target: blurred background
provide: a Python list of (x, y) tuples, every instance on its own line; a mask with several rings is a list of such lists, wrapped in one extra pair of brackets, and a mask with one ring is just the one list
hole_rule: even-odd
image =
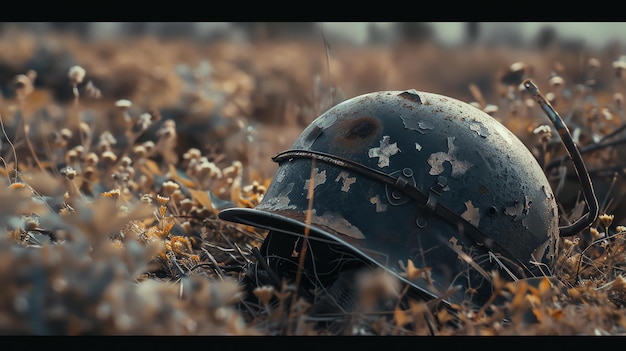
[[(612, 22), (2, 22), (0, 28), (0, 114), (12, 116), (10, 101), (18, 96), (14, 78), (32, 70), (36, 73), (26, 112), (47, 120), (63, 107), (71, 104), (75, 97), (68, 76), (68, 68), (78, 64), (86, 70), (86, 77), (79, 86), (84, 119), (100, 132), (110, 127), (101, 116), (115, 116), (115, 100), (126, 99), (132, 102), (131, 113), (156, 112), (163, 120), (175, 120), (179, 139), (176, 152), (182, 156), (189, 148), (197, 148), (222, 166), (239, 159), (246, 167), (246, 181), (264, 181), (272, 176), (276, 168), (270, 157), (287, 148), (307, 124), (331, 106), (345, 99), (372, 91), (413, 89), (446, 95), (476, 105), (507, 126), (546, 164), (546, 172), (557, 172), (557, 162), (549, 163), (549, 155), (563, 155), (563, 148), (555, 134), (549, 150), (543, 150), (534, 129), (549, 122), (540, 109), (523, 103), (527, 97), (520, 83), (524, 78), (532, 78), (566, 120), (581, 147), (595, 143), (624, 124), (622, 103), (626, 82), (622, 73), (626, 67), (625, 37), (626, 23)], [(586, 154), (602, 202), (620, 219), (626, 218), (626, 209), (620, 206), (626, 186), (614, 184), (614, 173), (623, 178), (621, 158), (626, 157), (620, 138), (616, 145)], [(560, 199), (567, 209), (573, 208), (580, 197), (575, 173), (570, 169), (566, 182), (555, 182)], [(146, 132), (140, 141), (151, 137)], [(563, 179), (562, 172), (553, 177)]]
[(183, 37), (201, 40), (221, 37), (254, 39), (255, 37), (304, 36), (316, 35), (313, 27), (321, 25), (326, 29), (329, 36), (342, 38), (357, 44), (391, 42), (402, 37), (420, 40), (434, 40), (443, 45), (459, 45), (481, 41), (493, 44), (510, 45), (545, 45), (554, 40), (566, 40), (571, 45), (588, 45), (597, 49), (613, 41), (624, 41), (622, 34), (626, 29), (626, 23), (622, 22), (405, 22), (276, 22), (272, 23), (234, 22), (2, 22), (0, 29), (15, 27), (26, 29), (39, 33), (50, 31), (72, 31), (86, 39), (151, 35), (166, 37)]

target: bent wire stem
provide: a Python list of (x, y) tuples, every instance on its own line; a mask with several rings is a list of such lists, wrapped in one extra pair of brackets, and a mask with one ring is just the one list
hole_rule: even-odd
[(596, 220), (599, 214), (598, 201), (593, 186), (592, 182), (579, 150), (562, 118), (540, 92), (538, 88), (532, 80), (528, 79), (523, 82), (524, 87), (533, 95), (535, 99), (557, 130), (562, 141), (574, 166), (575, 171), (582, 187), (584, 198), (588, 208), (588, 212), (583, 216), (570, 225), (559, 227), (560, 237), (574, 236), (589, 226)]

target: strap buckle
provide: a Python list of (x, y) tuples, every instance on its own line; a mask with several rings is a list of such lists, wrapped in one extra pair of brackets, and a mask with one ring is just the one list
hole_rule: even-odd
[(430, 187), (427, 200), (421, 213), (417, 216), (416, 221), (416, 225), (420, 228), (424, 228), (428, 223), (428, 219), (432, 214), (435, 210), (437, 203), (437, 199), (442, 195), (443, 191), (447, 184), (447, 179), (443, 176), (439, 176), (435, 184)]

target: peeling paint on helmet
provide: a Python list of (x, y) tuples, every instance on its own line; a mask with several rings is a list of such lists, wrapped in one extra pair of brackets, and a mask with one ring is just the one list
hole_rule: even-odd
[(279, 170), (275, 177), (276, 178), (276, 182), (280, 183), (281, 182), (282, 182), (285, 177), (286, 173), (286, 171), (284, 168)]
[(294, 143), (294, 147), (301, 148), (310, 148), (321, 134), (323, 133), (323, 131), (331, 126), (336, 122), (338, 118), (336, 114), (326, 114), (328, 115), (323, 115), (315, 119), (301, 136)]
[(425, 121), (421, 121), (417, 120), (414, 116), (408, 116), (401, 114), (400, 113), (400, 118), (401, 118), (406, 129), (418, 131), (419, 133), (424, 134), (425, 129), (426, 130), (433, 130), (434, 128), (431, 124)]
[(312, 124), (314, 124), (318, 126), (322, 129), (326, 129), (333, 125), (337, 120), (338, 118), (336, 114), (328, 114), (330, 115), (325, 115), (324, 118), (319, 118), (313, 121)]
[(311, 217), (311, 223), (315, 225), (325, 227), (330, 229), (340, 234), (356, 239), (365, 239), (366, 237), (359, 228), (353, 225), (344, 218), (343, 218), (341, 214), (325, 213), (321, 216), (317, 215), (314, 211)]
[(312, 124), (306, 131), (306, 135), (303, 131), (303, 135), (294, 142), (294, 147), (301, 148), (310, 148), (321, 134), (322, 134), (323, 128), (316, 124)]
[(292, 190), (294, 186), (294, 183), (289, 183), (278, 195), (272, 198), (265, 198), (256, 208), (260, 209), (264, 209), (274, 211), (292, 209), (296, 209), (296, 205), (290, 205), (290, 200), (289, 195)]
[(528, 214), (529, 211), (531, 206), (532, 202), (531, 198), (527, 195), (525, 197), (525, 201), (524, 212), (523, 210), (524, 215)]
[(416, 150), (420, 151), (422, 150), (422, 146), (418, 143), (417, 142), (415, 143), (416, 149)]
[(485, 138), (489, 135), (489, 131), (488, 130), (482, 123), (478, 122), (473, 122), (472, 124), (471, 122), (469, 129), (475, 132), (480, 136), (484, 138)]
[(506, 207), (504, 213), (514, 217), (514, 221), (516, 221), (527, 215), (529, 210), (532, 203), (529, 196), (525, 196), (524, 203), (517, 201), (516, 200), (514, 206)]
[(463, 218), (475, 226), (478, 227), (480, 219), (479, 208), (475, 207), (471, 200), (467, 200), (465, 203), (466, 209), (466, 211), (461, 214), (462, 219)]
[(546, 252), (546, 250), (550, 245), (551, 240), (547, 240), (536, 248), (532, 253), (531, 255), (532, 259), (532, 261), (537, 262), (541, 262)]
[(447, 137), (448, 149), (448, 153), (440, 152), (434, 153), (430, 155), (427, 161), (431, 167), (429, 174), (432, 175), (440, 175), (444, 170), (443, 164), (446, 160), (452, 165), (451, 177), (455, 178), (459, 178), (473, 165), (470, 163), (465, 161), (457, 160), (455, 155), (457, 150), (456, 146), (454, 146), (454, 141), (455, 137)]
[(380, 142), (380, 147), (374, 147), (369, 150), (368, 155), (371, 158), (377, 157), (379, 158), (378, 162), (378, 166), (382, 168), (389, 166), (389, 157), (401, 151), (397, 146), (397, 143), (389, 144), (390, 138), (386, 134)]
[[(319, 168), (315, 168), (314, 180), (313, 189), (314, 189), (321, 184), (324, 184), (326, 181), (326, 170), (319, 172)], [(310, 179), (307, 179), (304, 184), (303, 190), (307, 191), (307, 197), (305, 198), (309, 199), (311, 194), (308, 193), (308, 192), (310, 185)]]
[(401, 92), (398, 96), (417, 103), (421, 104), (422, 102), (418, 92), (414, 89), (411, 89)]
[(517, 201), (514, 202), (516, 203), (512, 206), (508, 207), (505, 208), (504, 213), (507, 215), (514, 217), (513, 220), (516, 220), (521, 217), (524, 206), (521, 202)]
[(531, 255), (532, 261), (537, 262), (543, 262), (543, 257), (547, 257), (550, 261), (556, 259), (558, 250), (558, 240), (553, 240), (555, 239), (551, 237), (541, 244), (533, 251)]
[(552, 189), (547, 189), (546, 186), (542, 186), (542, 189), (544, 193), (545, 194), (547, 199), (554, 199), (554, 195), (550, 190)]
[(350, 188), (351, 185), (356, 182), (356, 178), (354, 177), (349, 177), (349, 176), (348, 172), (344, 171), (343, 171), (336, 177), (335, 182), (342, 180), (343, 180), (341, 191), (345, 192), (349, 192)]
[(376, 212), (383, 212), (387, 211), (387, 204), (383, 203), (382, 202), (378, 194), (375, 196), (370, 198), (370, 203), (374, 204), (376, 208)]
[(419, 123), (418, 121), (418, 127), (422, 130), (432, 130), (435, 128), (429, 124), (430, 123), (424, 121), (420, 121)]
[(527, 229), (529, 228), (528, 223), (528, 219), (529, 221), (528, 217), (523, 217), (521, 221), (522, 226)]

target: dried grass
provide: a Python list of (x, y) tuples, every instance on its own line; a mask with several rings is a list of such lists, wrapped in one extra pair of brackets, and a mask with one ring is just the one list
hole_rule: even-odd
[[(255, 228), (219, 221), (216, 214), (225, 202), (251, 208), (260, 201), (276, 168), (269, 157), (289, 146), (300, 130), (321, 112), (346, 97), (376, 90), (413, 88), (452, 96), (475, 104), (506, 124), (535, 154), (557, 188), (564, 221), (577, 219), (584, 208), (578, 198), (579, 183), (563, 176), (563, 165), (550, 163), (565, 154), (561, 145), (540, 126), (548, 121), (518, 86), (503, 78), (518, 74), (531, 77), (549, 92), (553, 104), (567, 120), (582, 149), (621, 137), (606, 137), (626, 123), (623, 110), (624, 76), (612, 49), (605, 52), (572, 52), (490, 49), (482, 47), (444, 49), (429, 45), (390, 48), (345, 46), (337, 49), (327, 68), (323, 48), (314, 43), (266, 43), (258, 45), (223, 42), (201, 45), (183, 41), (160, 42), (146, 37), (130, 42), (82, 42), (74, 38), (52, 37), (56, 50), (70, 53), (78, 65), (67, 66), (59, 77), (63, 84), (39, 85), (36, 67), (30, 74), (23, 65), (43, 43), (28, 35), (0, 38), (0, 62), (16, 69), (14, 82), (0, 82), (10, 88), (0, 101), (0, 116), (3, 121), (0, 220), (4, 227), (0, 240), (0, 334), (284, 335), (333, 335), (333, 331), (314, 329), (304, 301), (287, 304), (292, 298), (289, 286), (281, 292), (262, 286), (254, 292), (262, 304), (246, 310), (237, 304), (244, 292), (239, 283), (243, 268), (266, 234)], [(562, 240), (554, 279), (512, 283), (494, 281), (499, 298), (479, 311), (460, 305), (453, 323), (450, 311), (433, 311), (423, 302), (413, 302), (408, 309), (371, 310), (377, 300), (391, 298), (398, 287), (384, 273), (363, 277), (359, 308), (354, 313), (337, 317), (349, 320), (346, 335), (624, 335), (626, 294), (624, 263), (626, 243), (623, 170), (624, 146), (618, 144), (583, 153), (601, 194), (602, 215), (591, 230)], [(66, 89), (67, 100), (60, 99), (57, 89)], [(268, 303), (273, 296), (280, 301), (276, 306)]]

